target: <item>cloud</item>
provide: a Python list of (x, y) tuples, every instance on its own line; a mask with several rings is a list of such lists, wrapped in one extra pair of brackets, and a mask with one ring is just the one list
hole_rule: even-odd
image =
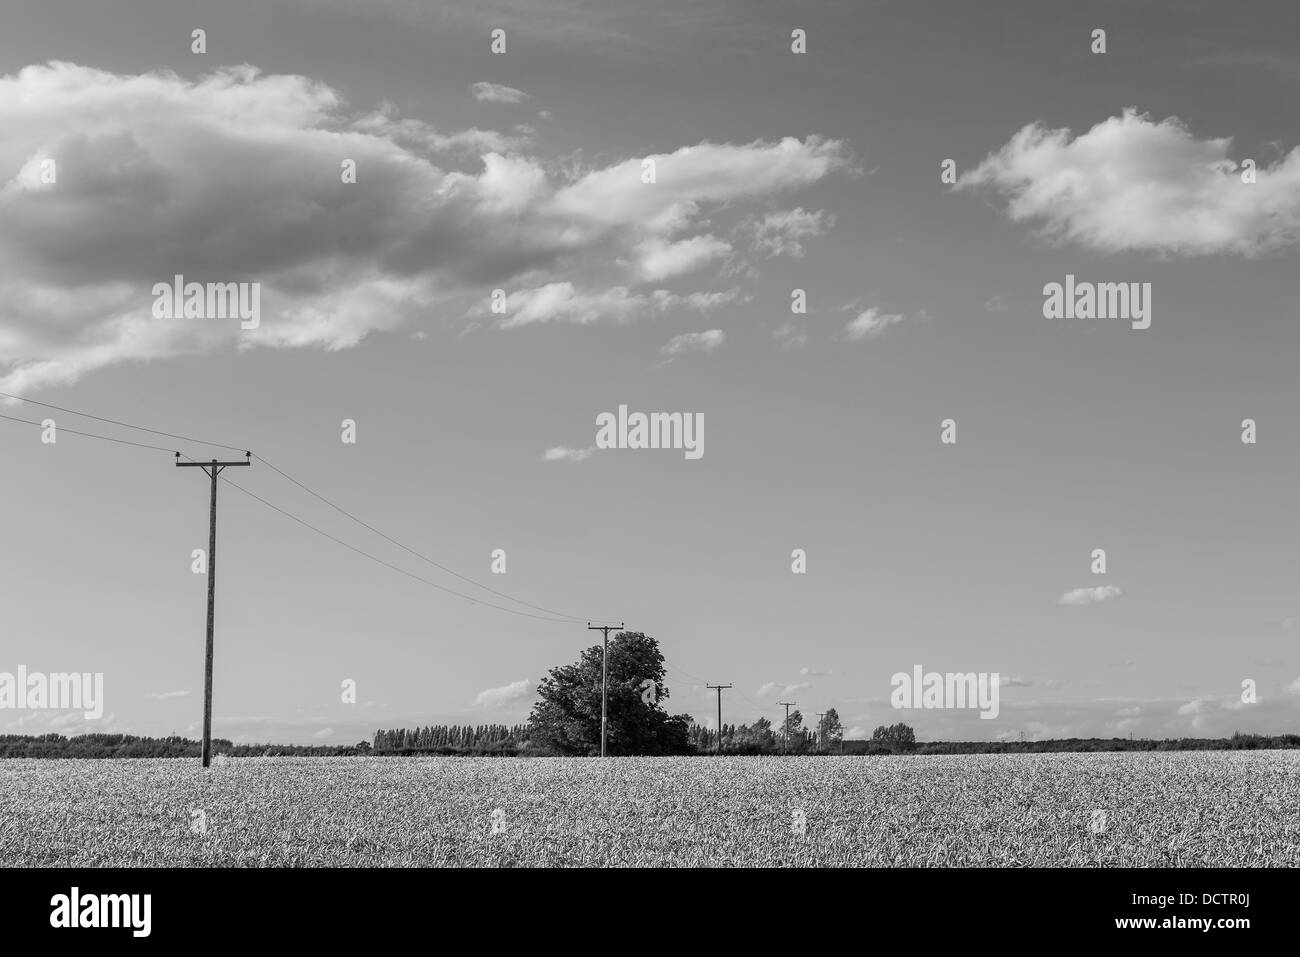
[(1035, 682), (1016, 676), (1011, 676), (1001, 675), (998, 681), (999, 687), (1005, 688), (1016, 687), (1031, 687)]
[(756, 697), (763, 697), (773, 693), (777, 697), (787, 697), (798, 691), (812, 687), (810, 683), (783, 684), (775, 682), (768, 682), (761, 686), (756, 693)]
[(533, 694), (533, 682), (528, 679), (522, 679), (503, 686), (484, 690), (476, 696), (475, 705), (491, 709), (500, 709), (519, 702), (528, 698)]
[(596, 451), (594, 446), (578, 449), (561, 446), (557, 446), (546, 449), (542, 457), (545, 462), (559, 462), (574, 463), (582, 461), (590, 457)]
[(804, 326), (788, 320), (777, 327), (773, 331), (773, 336), (786, 349), (805, 346), (808, 340), (808, 335)]
[[(815, 136), (738, 144), (704, 142), (656, 155), (657, 182), (641, 182), (641, 156), (587, 169), (533, 154), (532, 131), (444, 130), (400, 114), (387, 102), (368, 112), (352, 112), (336, 90), (305, 76), (264, 74), (249, 65), (228, 67), (191, 80), (168, 71), (122, 74), (54, 61), (0, 77), (0, 300), (6, 304), (0, 389), (21, 393), (71, 381), (117, 363), (258, 348), (350, 349), (372, 334), (426, 323), (433, 311), (472, 323), (488, 289), (506, 289), (515, 309), (500, 322), (502, 329), (553, 319), (569, 322), (622, 321), (672, 310), (707, 310), (744, 298), (739, 291), (641, 289), (639, 284), (699, 269), (727, 255), (729, 244), (704, 230), (713, 214), (745, 215), (745, 203), (764, 203), (854, 166), (843, 143)], [(180, 273), (190, 282), (258, 282), (261, 295), (260, 326), (242, 331), (233, 321), (152, 318), (153, 287)], [(43, 160), (55, 160), (56, 182), (42, 182)], [(348, 161), (355, 163), (357, 183), (342, 181)]]
[(188, 690), (182, 690), (178, 691), (172, 691), (161, 693), (146, 693), (143, 697), (154, 699), (167, 699), (187, 696), (192, 693)]
[(748, 217), (738, 227), (738, 233), (748, 236), (753, 250), (770, 258), (785, 254), (801, 259), (805, 254), (802, 240), (822, 235), (835, 225), (835, 216), (821, 211), (807, 212), (801, 207), (793, 209), (771, 212), (760, 218)]
[(868, 738), (871, 733), (863, 726), (859, 725), (855, 725), (844, 732), (844, 739), (849, 740), (854, 739), (859, 740)]
[(331, 737), (334, 733), (334, 729), (331, 727), (325, 727), (315, 732), (312, 737), (316, 739), (325, 739)]
[(487, 82), (475, 82), (470, 89), (475, 99), (480, 102), (515, 104), (519, 103), (529, 98), (529, 94), (515, 88), (499, 84)]
[(669, 340), (661, 349), (661, 354), (668, 356), (674, 356), (689, 352), (698, 352), (709, 353), (720, 347), (726, 339), (723, 331), (719, 329), (711, 329), (700, 332), (692, 332), (680, 334)]
[(1078, 588), (1069, 591), (1060, 596), (1058, 603), (1064, 605), (1082, 605), (1095, 602), (1100, 602), (1124, 596), (1124, 592), (1116, 586), (1110, 585)]
[(823, 671), (808, 667), (801, 667), (799, 673), (803, 676), (828, 676), (832, 673), (828, 671)]
[(1010, 141), (960, 178), (957, 190), (989, 189), (1007, 201), (1006, 214), (1014, 223), (1039, 223), (1042, 236), (1050, 241), (1068, 241), (1102, 253), (1145, 251), (1189, 256), (1231, 253), (1249, 257), (1291, 247), (1300, 242), (1300, 147), (1268, 166), (1258, 167), (1255, 184), (1245, 184), (1231, 155), (1231, 138), (1197, 139), (1177, 117), (1156, 122), (1131, 107), (1074, 138), (1069, 129), (1048, 129), (1036, 123), (1023, 127)]
[(730, 244), (711, 235), (700, 235), (676, 242), (667, 242), (659, 238), (650, 238), (638, 246), (636, 251), (639, 261), (640, 276), (647, 281), (657, 281), (695, 271), (713, 260), (731, 254), (732, 248)]
[(880, 335), (890, 326), (904, 321), (906, 317), (901, 314), (886, 314), (873, 307), (862, 312), (846, 325), (844, 334), (847, 339), (856, 341)]
[[(626, 286), (617, 286), (597, 291), (581, 291), (572, 282), (564, 281), (516, 291), (506, 296), (504, 317), (497, 324), (502, 328), (512, 328), (535, 323), (564, 322), (582, 325), (602, 321), (619, 323), (628, 322), (645, 315), (686, 308), (706, 312), (745, 298), (739, 289), (715, 292), (695, 292), (682, 295), (659, 289), (649, 293), (637, 292)], [(477, 314), (486, 315), (489, 307), (482, 305)]]
[(1298, 677), (1287, 686), (1286, 691), (1293, 694), (1300, 694), (1300, 677)]

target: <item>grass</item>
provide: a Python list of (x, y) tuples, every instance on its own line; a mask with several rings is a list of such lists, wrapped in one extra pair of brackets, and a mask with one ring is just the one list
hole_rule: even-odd
[[(220, 758), (206, 773), (194, 760), (0, 760), (0, 866), (571, 866), (575, 865), (880, 866), (1300, 866), (1300, 752), (1294, 751), (1035, 754), (884, 757), (529, 759), (487, 758)], [(798, 833), (796, 810), (803, 811), (804, 833)]]

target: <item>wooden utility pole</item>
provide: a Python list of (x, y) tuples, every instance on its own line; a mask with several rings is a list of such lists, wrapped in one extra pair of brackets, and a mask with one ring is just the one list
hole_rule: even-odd
[(789, 709), (797, 703), (793, 703), (777, 702), (778, 705), (784, 705), (786, 709), (786, 715), (785, 722), (783, 726), (783, 731), (784, 749), (788, 754), (789, 732)]
[(817, 713), (819, 719), (818, 726), (818, 735), (820, 740), (821, 746), (826, 747), (827, 739), (826, 731), (822, 725), (822, 720), (826, 714), (826, 712)]
[(717, 690), (717, 705), (718, 723), (717, 730), (718, 734), (717, 753), (721, 755), (722, 749), (722, 730), (721, 707), (721, 690), (731, 688), (733, 684), (719, 685), (706, 685), (707, 688)]
[(604, 649), (602, 665), (602, 700), (601, 723), (601, 750), (600, 754), (602, 758), (606, 756), (607, 697), (607, 672), (608, 650), (608, 635), (611, 630), (624, 630), (624, 623), (617, 626), (592, 626), (589, 621), (588, 630), (602, 630), (604, 639)]
[[(227, 467), (250, 466), (251, 453), (246, 452), (246, 461), (218, 462), (215, 458), (209, 463), (176, 461), (176, 467), (200, 467), (209, 475), (211, 483), (209, 548), (207, 557), (208, 567), (208, 588), (205, 663), (204, 714), (202, 749), (202, 767), (210, 767), (214, 634), (216, 522), (217, 510), (217, 477)], [(180, 453), (176, 453), (176, 458), (180, 459)]]

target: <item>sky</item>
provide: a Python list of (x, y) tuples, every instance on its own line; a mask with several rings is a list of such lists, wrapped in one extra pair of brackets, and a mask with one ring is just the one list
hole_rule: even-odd
[[(107, 731), (196, 736), (201, 728), (206, 577), (192, 571), (192, 550), (208, 547), (208, 481), (198, 469), (175, 470), (172, 456), (254, 458), (219, 488), (214, 735), (241, 741), (355, 743), (382, 727), (525, 721), (541, 676), (599, 639), (586, 622), (609, 619), (658, 638), (669, 667), (667, 708), (711, 723), (720, 682), (726, 723), (836, 709), (853, 737), (902, 719), (923, 739), (1212, 736), (1300, 729), (1297, 252), (1300, 247), (1300, 16), (1290, 3), (924, 3), (612, 2), (368, 2), (0, 2), (0, 392), (228, 447), (155, 435), (3, 398), (0, 414), (160, 446), (137, 448), (0, 419), (0, 671), (103, 673), (105, 714), (0, 709), (0, 733)], [(892, 675), (924, 671), (1001, 674), (1000, 713), (891, 708)], [(596, 417), (619, 409), (703, 416), (703, 451), (596, 448)], [(1150, 328), (1119, 318), (1046, 318), (1044, 287), (1078, 282), (1150, 284)], [(154, 287), (178, 274), (198, 283), (258, 283), (259, 320), (156, 316)]]

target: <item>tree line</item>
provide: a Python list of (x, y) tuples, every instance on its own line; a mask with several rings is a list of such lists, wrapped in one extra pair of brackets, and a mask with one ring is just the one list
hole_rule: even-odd
[(373, 750), (377, 753), (402, 753), (483, 754), (501, 753), (516, 754), (523, 750), (528, 740), (528, 730), (526, 725), (509, 726), (497, 724), (475, 726), (450, 726), (440, 725), (411, 729), (378, 730), (374, 735)]

